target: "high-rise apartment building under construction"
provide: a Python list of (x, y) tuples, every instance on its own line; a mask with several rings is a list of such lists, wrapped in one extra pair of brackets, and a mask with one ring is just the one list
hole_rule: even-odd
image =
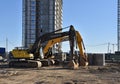
[(62, 28), (62, 4), (63, 4), (62, 0), (23, 0), (22, 17), (23, 15), (22, 20), (22, 39), (23, 47), (27, 47), (26, 48), (33, 44), (37, 38), (45, 33), (54, 31), (59, 29)]

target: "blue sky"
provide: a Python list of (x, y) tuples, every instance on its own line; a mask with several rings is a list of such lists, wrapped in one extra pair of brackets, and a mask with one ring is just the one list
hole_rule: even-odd
[[(109, 49), (113, 52), (113, 45), (111, 44), (117, 44), (117, 0), (64, 0), (63, 3), (63, 27), (70, 26), (68, 25), (73, 25), (77, 31), (78, 30), (80, 32), (83, 38), (87, 53), (88, 52), (97, 52), (99, 53), (104, 52), (108, 52), (108, 43), (111, 43)], [(6, 38), (8, 38), (8, 50), (10, 50), (17, 46), (21, 46), (22, 44), (22, 0), (1, 0), (0, 5), (0, 47), (6, 47)], [(116, 45), (114, 45), (115, 49), (114, 50), (116, 50)], [(68, 46), (67, 42), (65, 45), (66, 46)], [(68, 50), (64, 48), (63, 50), (67, 50), (66, 51)]]

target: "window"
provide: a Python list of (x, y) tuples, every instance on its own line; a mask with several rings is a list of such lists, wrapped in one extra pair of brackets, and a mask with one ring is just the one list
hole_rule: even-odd
[(35, 11), (31, 11), (31, 15), (35, 15), (37, 13)]
[(52, 16), (53, 12), (54, 11), (49, 11), (49, 15), (50, 13)]
[(49, 20), (49, 24), (53, 24), (53, 20)]
[(35, 25), (35, 20), (31, 20), (31, 24), (34, 23)]
[(31, 20), (35, 20), (36, 18), (33, 14), (31, 17)]
[(31, 29), (35, 29), (35, 25), (31, 25)]
[(31, 5), (35, 5), (35, 1), (31, 1)]
[(31, 35), (31, 38), (35, 38), (35, 35)]
[(53, 1), (51, 0), (50, 3), (50, 5), (53, 5)]
[(31, 43), (34, 43), (36, 41), (33, 39), (31, 39)]
[(35, 30), (31, 30), (31, 34), (35, 35)]
[(40, 20), (41, 25), (43, 22), (43, 20)]
[(49, 19), (54, 19), (54, 17), (55, 16), (51, 15), (50, 14)]
[(53, 10), (53, 6), (50, 6), (49, 9), (52, 10)]
[(35, 10), (36, 9), (35, 6), (31, 6), (31, 10)]
[(41, 23), (40, 27), (43, 28), (43, 25)]
[(40, 14), (43, 14), (43, 11), (41, 9)]

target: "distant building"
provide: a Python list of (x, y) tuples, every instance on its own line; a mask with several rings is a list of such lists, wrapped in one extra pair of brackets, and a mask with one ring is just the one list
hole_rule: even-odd
[(5, 57), (5, 53), (7, 52), (5, 52), (6, 50), (6, 49), (2, 47), (0, 47), (0, 56)]
[(22, 41), (23, 47), (27, 47), (26, 48), (33, 44), (37, 38), (41, 35), (45, 33), (54, 31), (59, 29), (62, 28), (62, 4), (63, 4), (62, 0), (23, 0), (23, 6), (22, 11), (23, 15), (22, 20)]

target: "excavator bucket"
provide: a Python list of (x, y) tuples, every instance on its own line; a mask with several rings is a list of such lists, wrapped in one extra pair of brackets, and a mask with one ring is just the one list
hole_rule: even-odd
[(74, 69), (78, 69), (79, 67), (79, 63), (74, 61), (75, 60), (71, 60), (68, 65), (68, 68)]
[(88, 66), (88, 62), (87, 59), (85, 59), (81, 57), (79, 62), (79, 66)]

